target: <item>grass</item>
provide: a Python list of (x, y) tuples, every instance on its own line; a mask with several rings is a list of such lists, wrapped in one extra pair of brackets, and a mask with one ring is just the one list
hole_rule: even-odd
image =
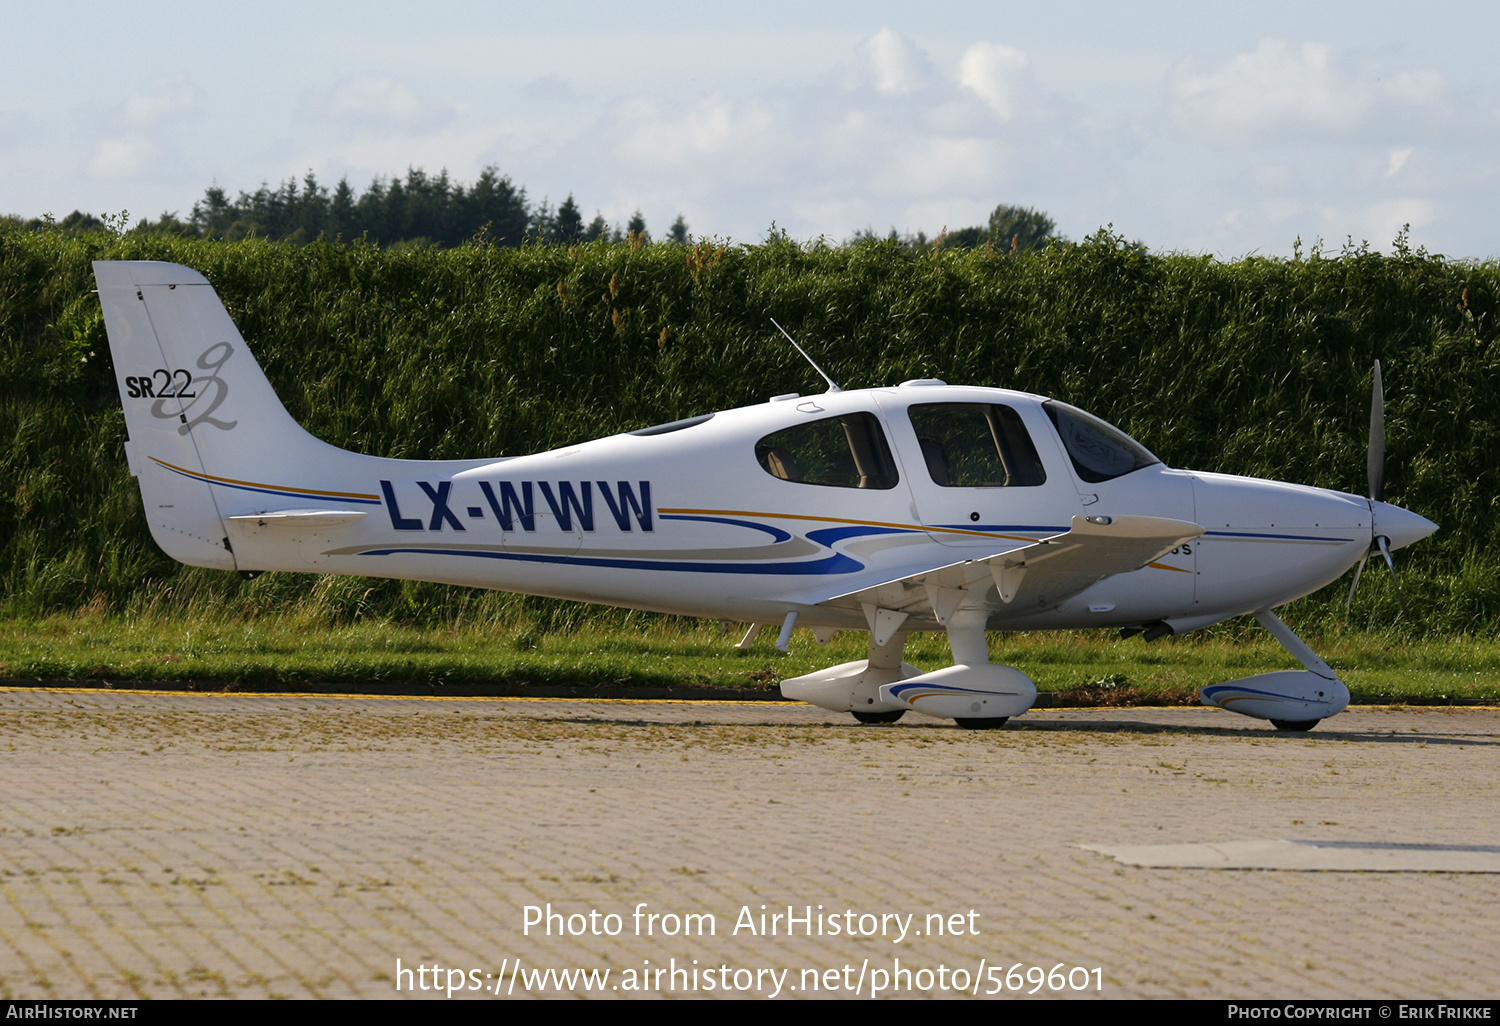
[[(117, 686), (139, 681), (201, 682), (293, 690), (317, 684), (519, 688), (530, 685), (655, 687), (684, 685), (772, 690), (781, 679), (865, 656), (865, 635), (847, 631), (820, 648), (807, 630), (795, 631), (789, 655), (774, 651), (767, 630), (747, 655), (735, 651), (743, 626), (654, 616), (631, 623), (545, 631), (530, 623), (413, 627), (372, 620), (334, 626), (293, 615), (184, 620), (162, 615), (118, 616), (88, 608), (71, 614), (0, 620), (0, 678), (107, 681)], [(991, 634), (991, 659), (1022, 668), (1045, 691), (1076, 691), (1101, 705), (1146, 700), (1186, 700), (1200, 686), (1271, 670), (1297, 668), (1290, 656), (1262, 632), (1232, 625), (1193, 636), (1148, 643), (1100, 631)], [(1330, 633), (1308, 639), (1356, 695), (1402, 701), (1500, 699), (1500, 640), (1463, 637), (1411, 640), (1366, 633)], [(909, 638), (905, 658), (926, 670), (951, 662), (942, 635)]]

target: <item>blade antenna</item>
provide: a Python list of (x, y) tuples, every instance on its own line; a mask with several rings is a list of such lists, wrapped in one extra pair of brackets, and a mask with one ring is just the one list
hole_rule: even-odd
[(829, 385), (829, 391), (835, 393), (843, 391), (826, 372), (822, 369), (775, 319), (771, 317), (771, 322), (777, 329), (797, 351)]

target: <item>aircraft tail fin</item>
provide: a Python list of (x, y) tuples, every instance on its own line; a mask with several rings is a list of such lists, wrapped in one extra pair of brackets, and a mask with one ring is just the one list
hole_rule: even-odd
[(153, 538), (172, 558), (193, 565), (235, 570), (236, 564), (224, 518), (242, 510), (222, 508), (238, 495), (255, 492), (271, 502), (345, 495), (337, 480), (362, 457), (330, 446), (306, 432), (285, 410), (209, 282), (196, 271), (167, 262), (97, 262), (93, 265), (128, 430), (127, 457), (139, 483)]

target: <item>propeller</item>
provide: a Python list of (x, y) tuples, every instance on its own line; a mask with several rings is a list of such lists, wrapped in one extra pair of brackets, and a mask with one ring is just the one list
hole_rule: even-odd
[[(1377, 504), (1383, 502), (1385, 481), (1385, 435), (1383, 386), (1380, 362), (1376, 360), (1374, 364), (1367, 462), (1367, 478), (1371, 502), (1372, 530), (1379, 530), (1375, 521)], [(1346, 614), (1351, 611), (1354, 597), (1366, 563), (1370, 556), (1378, 552), (1383, 558), (1389, 570), (1403, 614), (1410, 620), (1410, 612), (1398, 583), (1387, 537), (1374, 532), (1370, 547), (1357, 565), (1355, 574), (1346, 603)]]
[(1367, 464), (1367, 478), (1371, 500), (1384, 501), (1385, 457), (1384, 398), (1380, 361), (1376, 360), (1374, 364)]

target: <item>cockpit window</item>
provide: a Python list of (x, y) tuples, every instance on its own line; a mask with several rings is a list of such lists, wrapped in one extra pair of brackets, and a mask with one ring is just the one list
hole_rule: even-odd
[(1076, 471), (1082, 480), (1091, 483), (1103, 482), (1160, 462), (1156, 457), (1138, 443), (1105, 421), (1065, 403), (1050, 399), (1042, 405), (1058, 432)]
[(756, 459), (767, 473), (786, 481), (837, 487), (879, 489), (891, 489), (898, 483), (898, 475), (891, 452), (878, 419), (871, 413), (854, 413), (805, 423), (765, 436), (756, 444)]
[(915, 404), (908, 408), (908, 415), (918, 439), (927, 470), (934, 483), (943, 487), (1013, 487), (1038, 486), (1045, 483), (1046, 474), (1029, 435), (1015, 410), (1004, 405), (964, 403)]

